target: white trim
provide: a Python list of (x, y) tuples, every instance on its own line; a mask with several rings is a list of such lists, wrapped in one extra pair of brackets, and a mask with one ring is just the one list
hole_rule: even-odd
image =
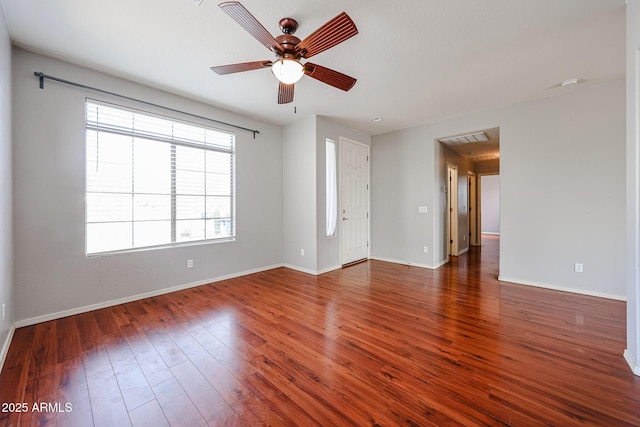
[(318, 271), (317, 274), (320, 275), (333, 271), (338, 270), (342, 268), (342, 265), (337, 265), (335, 266), (329, 267)]
[(312, 275), (318, 275), (317, 271), (297, 266), (290, 264), (283, 264), (283, 267), (293, 270)]
[(283, 264), (282, 266), (293, 270), (312, 275), (316, 276), (320, 275), (336, 270), (340, 269), (343, 267), (340, 265), (330, 267), (320, 270), (313, 270), (293, 265), (289, 264)]
[(500, 232), (483, 232), (480, 234), (487, 235), (498, 235), (499, 237), (500, 233)]
[(0, 354), (0, 372), (3, 369), (6, 358), (15, 330), (16, 326), (12, 325), (10, 329), (6, 339), (2, 347)]
[(614, 300), (625, 301), (627, 300), (626, 296), (615, 295), (598, 292), (589, 291), (580, 289), (570, 288), (536, 282), (504, 277), (505, 276), (498, 276), (498, 280), (502, 282), (506, 282), (523, 285), (536, 287), (541, 288), (572, 293), (608, 299)]
[(368, 201), (367, 210), (367, 230), (368, 228), (367, 241), (368, 245), (367, 252), (368, 259), (371, 259), (372, 244), (371, 225), (371, 196), (372, 192), (371, 181), (371, 149), (370, 145), (342, 136), (340, 136), (339, 143), (336, 147), (338, 151), (337, 173), (338, 197), (338, 222), (339, 222), (337, 230), (339, 234), (339, 253), (340, 263), (344, 262), (342, 251), (343, 247), (342, 243), (342, 225), (343, 221), (340, 220), (342, 209), (342, 163), (343, 165), (342, 151), (343, 143), (346, 142), (366, 148), (367, 164), (367, 187), (368, 185), (367, 196)]
[(339, 148), (337, 142), (330, 138), (325, 138), (325, 226), (325, 236), (328, 238), (335, 237), (338, 231), (339, 203), (339, 182), (338, 173), (339, 169), (338, 164), (338, 160), (340, 157), (338, 153)]
[(463, 251), (458, 252), (457, 256), (463, 255), (464, 254), (468, 252), (469, 251), (469, 247), (466, 248), (462, 250)]
[(428, 269), (433, 270), (437, 269), (442, 266), (449, 262), (448, 259), (442, 262), (435, 266), (434, 265), (430, 265), (418, 263), (414, 263), (409, 261), (399, 260), (380, 257), (371, 257), (370, 259), (379, 261), (392, 263), (397, 264)]
[(434, 269), (437, 269), (449, 263), (449, 258), (446, 259), (438, 263), (434, 266)]
[(632, 371), (635, 375), (640, 376), (640, 367), (634, 359), (631, 353), (628, 349), (625, 349), (623, 355), (628, 364)]
[[(459, 214), (458, 207), (459, 187), (458, 182), (459, 178), (458, 174), (459, 168), (457, 164), (447, 161), (446, 178), (447, 193), (446, 210), (446, 215), (447, 234), (446, 238), (447, 246), (447, 255), (457, 256), (454, 254), (457, 253), (460, 246), (459, 237)], [(452, 180), (452, 171), (455, 171), (455, 180)], [(454, 231), (454, 235), (451, 235), (452, 231)], [(454, 193), (453, 188), (455, 188), (455, 195)]]
[(28, 326), (65, 317), (79, 314), (130, 302), (174, 292), (190, 288), (230, 279), (260, 272), (282, 267), (285, 265), (278, 264), (227, 275), (198, 281), (185, 284), (121, 298), (75, 308), (54, 313), (47, 314), (17, 321), (15, 323), (16, 328)]

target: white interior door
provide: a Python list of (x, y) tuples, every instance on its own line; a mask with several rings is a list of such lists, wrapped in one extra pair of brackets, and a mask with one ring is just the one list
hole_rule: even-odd
[(341, 154), (340, 158), (341, 170), (340, 174), (341, 222), (341, 261), (343, 265), (368, 258), (369, 216), (369, 171), (368, 160), (369, 147), (347, 139), (341, 138)]

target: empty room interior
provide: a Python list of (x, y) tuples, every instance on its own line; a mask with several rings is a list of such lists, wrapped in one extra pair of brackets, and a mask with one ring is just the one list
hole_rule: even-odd
[(640, 0), (504, 0), (316, 1), (114, 0), (109, 2), (0, 0), (0, 426), (345, 426), (349, 425), (640, 426)]

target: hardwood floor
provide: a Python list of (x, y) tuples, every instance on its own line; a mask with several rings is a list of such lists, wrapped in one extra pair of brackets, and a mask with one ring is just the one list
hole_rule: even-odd
[(497, 239), (489, 238), (478, 248), (435, 271), (375, 261), (363, 263), (316, 277), (282, 268), (27, 327), (16, 330), (0, 380), (0, 426), (155, 426), (244, 425), (305, 426), (427, 425), (602, 426), (640, 425), (640, 378), (633, 375), (621, 355), (625, 347), (625, 303), (505, 283), (497, 282)]

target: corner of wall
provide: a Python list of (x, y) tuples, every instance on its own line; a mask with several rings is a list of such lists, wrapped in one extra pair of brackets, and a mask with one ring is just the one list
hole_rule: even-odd
[(282, 151), (283, 179), (283, 263), (288, 266), (306, 271), (317, 271), (316, 210), (316, 134), (317, 116), (311, 116), (290, 124), (283, 129), (283, 147)]
[(13, 206), (12, 129), (12, 83), (11, 44), (3, 8), (0, 3), (0, 273), (0, 301), (2, 316), (0, 320), (0, 370), (3, 365), (15, 330), (14, 321), (14, 291), (15, 285), (13, 263)]
[(640, 187), (638, 176), (640, 168), (640, 143), (638, 111), (640, 107), (640, 34), (637, 23), (640, 18), (640, 0), (628, 0), (626, 11), (627, 64), (626, 89), (627, 93), (626, 166), (626, 182), (627, 186), (626, 201), (627, 206), (626, 217), (626, 251), (627, 261), (626, 265), (627, 287), (627, 345), (624, 356), (631, 369), (636, 375), (640, 375), (640, 368), (638, 364), (640, 360), (640, 278), (638, 273), (640, 265), (640, 231), (639, 227), (640, 209), (640, 202), (638, 194)]

